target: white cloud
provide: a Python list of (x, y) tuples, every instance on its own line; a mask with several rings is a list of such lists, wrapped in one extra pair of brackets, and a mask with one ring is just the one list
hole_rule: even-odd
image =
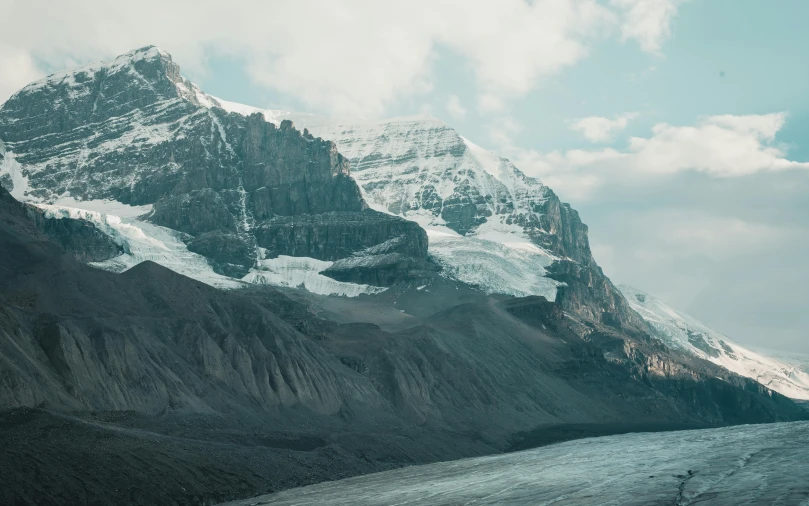
[(643, 50), (652, 53), (659, 53), (663, 42), (671, 35), (671, 23), (677, 12), (678, 8), (685, 0), (612, 0), (610, 4), (623, 11), (621, 27), (622, 36), (624, 40), (633, 39), (637, 40)]
[[(640, 209), (609, 210), (609, 219), (621, 224), (612, 230), (602, 229), (595, 233), (599, 238), (593, 248), (594, 255), (608, 274), (616, 280), (642, 286), (679, 301), (684, 310), (689, 302), (689, 295), (716, 281), (717, 268), (735, 261), (737, 275), (743, 279), (754, 266), (744, 266), (744, 258), (764, 258), (777, 253), (787, 245), (800, 241), (805, 232), (798, 229), (711, 212), (703, 209), (689, 209), (685, 207), (647, 207)], [(665, 284), (673, 293), (667, 294), (654, 284)]]
[(677, 127), (662, 123), (654, 126), (652, 138), (631, 138), (629, 147), (633, 165), (636, 169), (664, 173), (692, 170), (701, 171), (717, 176), (738, 176), (763, 171), (771, 171), (798, 168), (809, 169), (809, 163), (790, 161), (779, 147), (772, 145), (776, 134), (784, 124), (786, 116), (783, 112), (764, 115), (732, 116), (728, 115), (707, 117), (696, 126), (686, 127)]
[(449, 98), (446, 105), (446, 109), (451, 116), (456, 119), (463, 119), (466, 115), (467, 111), (462, 105), (458, 96), (453, 94)]
[(621, 275), (622, 281), (634, 282), (666, 265), (671, 272), (681, 273), (672, 282), (685, 280), (693, 287), (699, 282), (703, 272), (684, 272), (677, 264), (697, 261), (709, 265), (715, 262), (725, 262), (740, 255), (765, 254), (776, 251), (786, 243), (801, 234), (800, 230), (747, 220), (734, 216), (717, 215), (700, 209), (668, 208), (646, 208), (639, 210), (611, 210), (610, 218), (621, 223), (620, 230), (614, 231), (612, 236), (601, 229), (598, 234), (602, 240), (615, 240), (625, 243), (625, 247), (617, 248), (611, 244), (596, 241), (592, 246), (594, 256), (608, 273)]
[(505, 111), (507, 107), (505, 102), (502, 97), (489, 93), (483, 93), (478, 98), (478, 109), (481, 114), (497, 113), (501, 113)]
[(569, 125), (570, 129), (580, 133), (588, 140), (595, 143), (602, 143), (611, 142), (619, 132), (623, 131), (631, 120), (637, 117), (637, 113), (626, 113), (613, 119), (603, 117), (593, 116), (580, 119), (573, 122)]
[(508, 150), (515, 145), (514, 136), (518, 134), (523, 130), (523, 126), (515, 119), (509, 116), (503, 116), (492, 121), (488, 129), (488, 134), (491, 141), (496, 145)]
[(696, 245), (700, 254), (719, 261), (728, 256), (743, 250), (771, 248), (773, 244), (778, 244), (789, 231), (768, 224), (752, 222), (733, 216), (717, 216), (698, 211), (687, 212), (681, 209), (665, 210), (646, 213), (643, 218), (637, 215), (639, 225), (646, 225), (651, 233), (647, 236), (653, 239), (654, 247), (648, 254), (658, 259), (693, 254)]
[(74, 0), (57, 3), (50, 0), (6, 0), (4, 16), (0, 20), (0, 41), (52, 67), (63, 68), (70, 62), (106, 58), (152, 43), (172, 53), (187, 72), (199, 74), (206, 70), (206, 57), (215, 52), (243, 60), (251, 77), (260, 84), (300, 99), (308, 108), (322, 112), (370, 116), (381, 115), (396, 101), (430, 92), (439, 49), (462, 57), (476, 77), (481, 111), (504, 113), (508, 101), (520, 97), (549, 77), (585, 58), (591, 43), (608, 34), (619, 22), (615, 11), (627, 11), (626, 5), (606, 6), (597, 0), (502, 0), (494, 5), (486, 0), (413, 0), (409, 2), (380, 2), (373, 0), (276, 0), (272, 1), (248, 0), (234, 4), (215, 0), (143, 0), (139, 2), (109, 2), (102, 0)]
[(30, 82), (42, 76), (42, 72), (37, 68), (29, 53), (26, 51), (4, 44), (0, 42), (0, 74), (0, 105), (14, 93)]
[(648, 179), (688, 171), (702, 172), (714, 177), (731, 177), (748, 175), (761, 172), (795, 169), (809, 170), (809, 162), (790, 161), (783, 150), (775, 144), (775, 136), (785, 123), (786, 113), (760, 115), (726, 115), (705, 117), (694, 126), (673, 126), (665, 123), (655, 124), (649, 137), (631, 137), (627, 149), (573, 150), (545, 153), (517, 148), (513, 143), (507, 146), (508, 154), (519, 168), (536, 176), (568, 198), (579, 200), (588, 199), (607, 180), (620, 180), (624, 184), (642, 186)]

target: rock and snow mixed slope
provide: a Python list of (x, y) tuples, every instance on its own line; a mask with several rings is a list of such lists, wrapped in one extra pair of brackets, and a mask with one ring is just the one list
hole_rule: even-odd
[(546, 207), (556, 197), (539, 180), (525, 176), (510, 162), (476, 145), (439, 120), (429, 117), (409, 117), (372, 122), (334, 119), (275, 110), (263, 110), (211, 97), (213, 103), (229, 111), (247, 115), (261, 112), (268, 121), (278, 123), (287, 119), (316, 136), (335, 142), (340, 152), (352, 162), (352, 175), (359, 184), (366, 202), (378, 211), (401, 216), (418, 223), (428, 232), (430, 255), (443, 267), (445, 274), (489, 292), (519, 296), (538, 295), (554, 300), (559, 282), (547, 276), (546, 268), (568, 254), (555, 235), (559, 232), (549, 224)]
[(341, 152), (352, 161), (354, 179), (359, 183), (366, 201), (375, 209), (416, 221), (426, 229), (430, 240), (429, 252), (452, 277), (480, 287), (491, 293), (504, 293), (518, 296), (541, 295), (554, 301), (559, 282), (548, 277), (546, 268), (569, 252), (553, 247), (555, 241), (547, 236), (557, 232), (546, 223), (551, 192), (538, 180), (525, 176), (512, 163), (477, 146), (440, 121), (432, 118), (403, 118), (374, 123), (354, 123), (324, 120), (299, 114), (292, 120), (317, 136), (334, 141)]
[(809, 374), (798, 365), (766, 356), (739, 345), (720, 333), (714, 331), (692, 317), (672, 308), (664, 302), (644, 292), (621, 284), (619, 287), (633, 308), (654, 328), (656, 336), (668, 346), (710, 361), (740, 375), (751, 378), (773, 390), (793, 399), (809, 400)]

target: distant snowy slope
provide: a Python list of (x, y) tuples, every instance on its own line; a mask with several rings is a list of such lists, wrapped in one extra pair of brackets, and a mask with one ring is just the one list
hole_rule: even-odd
[(809, 353), (804, 353), (770, 349), (761, 347), (750, 347), (755, 351), (765, 356), (770, 357), (784, 363), (794, 366), (809, 375)]
[(725, 336), (709, 328), (692, 317), (675, 310), (665, 303), (642, 291), (625, 285), (618, 286), (631, 305), (657, 332), (657, 337), (667, 345), (718, 364), (733, 372), (753, 379), (775, 391), (794, 399), (809, 400), (809, 374), (798, 365), (786, 360), (768, 357), (736, 344)]

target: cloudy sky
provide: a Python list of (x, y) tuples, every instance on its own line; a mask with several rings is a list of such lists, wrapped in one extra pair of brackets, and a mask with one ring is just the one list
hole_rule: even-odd
[(368, 0), (141, 1), (137, 2), (3, 0), (0, 9), (0, 101), (37, 76), (153, 43), (172, 53), (187, 75), (215, 96), (256, 106), (355, 117), (431, 114), (456, 127), (464, 136), (509, 158), (526, 172), (539, 177), (579, 210), (590, 229), (595, 256), (613, 280), (645, 289), (743, 343), (809, 352), (809, 66), (807, 62), (809, 2), (798, 0), (414, 0), (403, 2)]

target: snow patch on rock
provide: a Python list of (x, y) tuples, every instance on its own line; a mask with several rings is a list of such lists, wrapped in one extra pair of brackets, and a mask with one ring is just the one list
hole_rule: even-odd
[(28, 177), (24, 175), (21, 166), (16, 160), (13, 152), (7, 150), (0, 140), (0, 182), (9, 192), (15, 199), (20, 200), (24, 199), (29, 189)]

